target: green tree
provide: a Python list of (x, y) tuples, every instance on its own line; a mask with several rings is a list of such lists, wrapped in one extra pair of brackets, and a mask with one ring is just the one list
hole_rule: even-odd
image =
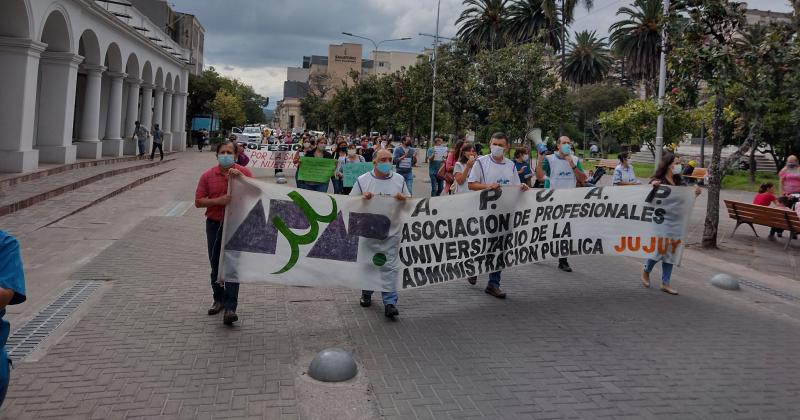
[(475, 69), (474, 62), (466, 46), (460, 43), (451, 43), (440, 47), (437, 55), (438, 65), (436, 85), (437, 93), (437, 102), (444, 106), (437, 105), (438, 109), (445, 113), (452, 124), (452, 132), (459, 136), (475, 122), (475, 117), (479, 112), (474, 83), (475, 79), (474, 74)]
[(300, 99), (300, 110), (306, 122), (306, 127), (313, 127), (317, 130), (328, 128), (331, 108), (331, 104), (319, 96), (313, 93), (308, 93), (306, 96)]
[(242, 125), (245, 121), (245, 114), (241, 108), (240, 103), (237, 97), (225, 90), (218, 90), (215, 97), (209, 105), (219, 118), (223, 127), (229, 127)]
[(545, 0), (518, 0), (509, 5), (506, 31), (508, 39), (517, 43), (540, 42), (552, 47), (555, 52), (561, 50), (561, 40), (562, 26), (560, 18), (560, 12), (556, 9), (546, 7)]
[(631, 7), (622, 7), (618, 10), (617, 15), (624, 15), (623, 19), (611, 25), (609, 29), (610, 35), (609, 39), (615, 52), (624, 59), (627, 72), (635, 80), (644, 81), (648, 97), (652, 97), (654, 92), (660, 64), (661, 26), (663, 9), (661, 0), (635, 0)]
[[(598, 120), (604, 135), (614, 136), (622, 144), (646, 146), (651, 154), (655, 154), (656, 123), (659, 112), (659, 108), (656, 102), (652, 100), (631, 99), (623, 105), (611, 111), (600, 113)], [(666, 101), (664, 107), (665, 116), (664, 135), (665, 143), (679, 143), (687, 133), (691, 132), (694, 124), (690, 114), (675, 104)]]
[(460, 25), (457, 36), (474, 50), (485, 48), (492, 50), (502, 47), (505, 43), (504, 34), (508, 17), (508, 0), (464, 0), (462, 4), (468, 8), (463, 10), (455, 24)]
[(598, 117), (601, 113), (611, 111), (625, 104), (631, 97), (629, 90), (623, 87), (619, 86), (600, 84), (593, 84), (580, 87), (568, 95), (568, 100), (575, 112), (577, 126), (584, 131), (589, 130), (603, 152), (605, 152), (604, 133), (597, 121)]
[(565, 64), (561, 69), (562, 78), (574, 84), (582, 86), (586, 84), (590, 84), (597, 83), (604, 80), (611, 66), (611, 59), (609, 55), (605, 38), (597, 38), (595, 31), (582, 31), (575, 34), (575, 41), (569, 43), (569, 51), (567, 55)]

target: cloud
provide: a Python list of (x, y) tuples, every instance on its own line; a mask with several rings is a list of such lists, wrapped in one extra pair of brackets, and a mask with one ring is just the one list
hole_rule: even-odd
[(283, 83), (286, 79), (287, 75), (286, 67), (269, 66), (253, 67), (247, 68), (234, 66), (211, 62), (207, 62), (205, 66), (213, 66), (220, 74), (237, 79), (253, 87), (256, 93), (270, 98), (269, 108), (274, 108), (276, 102), (282, 98), (283, 93)]

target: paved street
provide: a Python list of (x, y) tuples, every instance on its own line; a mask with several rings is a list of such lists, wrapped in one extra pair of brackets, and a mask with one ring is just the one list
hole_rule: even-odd
[[(550, 262), (506, 271), (502, 283), (510, 298), (502, 302), (483, 293), (484, 277), (477, 286), (456, 282), (400, 294), (398, 322), (386, 322), (380, 305), (361, 309), (358, 291), (243, 285), (238, 310), (241, 320), (235, 328), (224, 328), (219, 317), (205, 315), (210, 297), (202, 211), (181, 204), (191, 202), (198, 174), (213, 163), (213, 153), (176, 153), (171, 172), (43, 228), (25, 230), (21, 237), (28, 274), (29, 302), (9, 314), (14, 330), (77, 280), (101, 280), (102, 286), (27, 359), (15, 362), (10, 390), (0, 418), (358, 418), (589, 418), (788, 419), (800, 417), (800, 363), (794, 354), (800, 346), (800, 296), (795, 265), (788, 269), (780, 261), (796, 261), (798, 250), (782, 254), (782, 246), (746, 236), (725, 240), (723, 250), (707, 254), (692, 248), (672, 278), (680, 297), (642, 288), (638, 280), (639, 260), (587, 257), (570, 260), (575, 272), (565, 275)], [(314, 352), (330, 345), (353, 350), (360, 367), (359, 376), (344, 384), (319, 384), (304, 374)], [(722, 270), (736, 274), (769, 288), (727, 292), (709, 286), (708, 277)], [(696, 238), (705, 200), (697, 201), (690, 239)], [(428, 194), (425, 168), (419, 168), (414, 192)], [(25, 212), (41, 211), (42, 202), (17, 213), (13, 223), (23, 223)], [(9, 215), (0, 219), (3, 228), (15, 228)], [(61, 214), (56, 204), (39, 217)], [(720, 231), (729, 234), (727, 219)]]

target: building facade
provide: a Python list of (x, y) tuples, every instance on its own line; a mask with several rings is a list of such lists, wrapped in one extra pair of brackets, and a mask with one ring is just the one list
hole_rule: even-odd
[(396, 72), (428, 60), (428, 57), (424, 54), (403, 52), (391, 51), (373, 51), (369, 53), (369, 58), (372, 63), (373, 71), (369, 74), (385, 75), (392, 74)]
[(164, 133), (164, 150), (183, 150), (185, 146), (185, 118), (190, 52), (184, 49), (156, 24), (134, 7), (124, 2), (77, 0), (3, 0), (0, 4), (0, 89), (2, 96), (0, 108), (0, 172), (23, 172), (37, 169), (40, 163), (73, 163), (79, 158), (97, 159), (103, 156), (136, 155), (136, 143), (130, 140), (137, 119), (148, 129), (158, 123)]

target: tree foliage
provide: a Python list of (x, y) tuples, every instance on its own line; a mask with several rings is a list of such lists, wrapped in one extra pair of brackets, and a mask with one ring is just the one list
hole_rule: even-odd
[(245, 114), (241, 107), (240, 103), (237, 97), (224, 89), (222, 89), (217, 91), (215, 98), (210, 102), (210, 107), (218, 117), (223, 127), (229, 127), (240, 126), (245, 122), (246, 118)]
[(644, 81), (649, 98), (655, 91), (660, 63), (661, 27), (663, 20), (663, 8), (661, 0), (635, 0), (631, 6), (621, 7), (616, 14), (624, 18), (612, 24), (609, 29), (610, 35), (609, 39), (615, 52), (624, 59), (625, 71), (635, 80)]
[[(227, 96), (233, 97), (243, 115), (242, 123), (256, 123), (265, 122), (265, 117), (262, 108), (266, 104), (267, 98), (257, 94), (252, 87), (237, 80), (220, 75), (214, 67), (210, 67), (197, 76), (189, 75), (189, 93), (187, 111), (187, 120), (196, 115), (206, 115), (217, 112), (213, 104), (218, 97), (221, 90), (227, 93), (222, 96), (221, 103), (226, 103), (231, 100)], [(223, 122), (223, 128), (232, 126)]]
[[(622, 144), (646, 146), (653, 155), (655, 150), (656, 123), (659, 112), (659, 108), (656, 102), (651, 100), (632, 99), (625, 104), (611, 111), (600, 113), (598, 120), (605, 134), (615, 136)], [(673, 103), (665, 102), (663, 109), (665, 114), (664, 135), (664, 141), (668, 144), (678, 144), (686, 134), (691, 132), (694, 125), (690, 114)]]
[(564, 79), (576, 85), (582, 86), (588, 84), (599, 83), (605, 79), (611, 66), (611, 59), (608, 50), (605, 38), (598, 38), (595, 31), (581, 31), (575, 34), (575, 40), (569, 43), (569, 47), (564, 66), (561, 70), (562, 75)]

